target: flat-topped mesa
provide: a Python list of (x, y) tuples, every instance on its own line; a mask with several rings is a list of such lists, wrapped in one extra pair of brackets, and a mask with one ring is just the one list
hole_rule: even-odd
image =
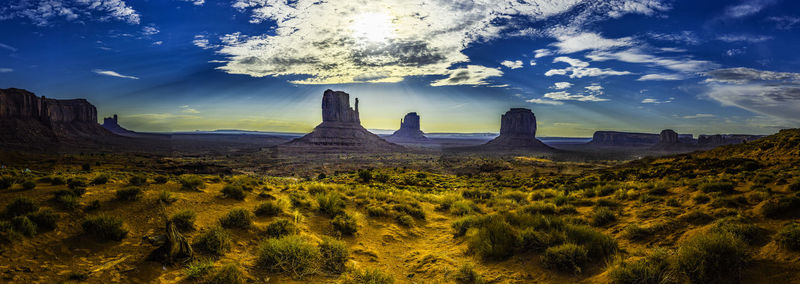
[(763, 135), (732, 134), (717, 134), (713, 135), (698, 135), (698, 145), (705, 146), (719, 146), (724, 145), (744, 143), (752, 141), (764, 137)]
[(101, 126), (115, 134), (125, 136), (136, 136), (137, 134), (136, 132), (126, 129), (119, 124), (118, 116), (119, 115), (115, 114), (111, 117), (105, 117), (102, 125)]
[(676, 144), (680, 142), (679, 139), (679, 135), (673, 130), (669, 129), (665, 129), (660, 132), (659, 137), (659, 144), (667, 145)]
[(355, 109), (350, 107), (350, 103), (349, 94), (341, 91), (334, 91), (329, 89), (324, 92), (322, 102), (322, 114), (323, 122), (339, 122), (360, 124), (360, 121), (358, 109), (358, 98), (355, 99)]
[(420, 129), (420, 116), (415, 112), (409, 112), (400, 122), (400, 129), (396, 131), (391, 135), (387, 137), (387, 140), (394, 142), (406, 142), (425, 141), (429, 140)]
[(526, 108), (512, 108), (501, 116), (501, 124), (500, 135), (482, 146), (490, 149), (511, 150), (529, 150), (548, 151), (553, 149), (535, 138), (536, 130), (536, 120), (535, 116), (531, 110)]

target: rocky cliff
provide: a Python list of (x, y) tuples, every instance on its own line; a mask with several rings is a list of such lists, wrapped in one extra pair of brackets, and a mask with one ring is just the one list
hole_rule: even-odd
[(111, 117), (105, 117), (103, 122), (102, 127), (115, 134), (123, 136), (134, 137), (139, 136), (139, 134), (133, 131), (126, 129), (119, 124), (119, 119), (117, 114), (115, 114)]
[(765, 136), (761, 135), (734, 134), (716, 134), (714, 135), (699, 135), (697, 141), (698, 145), (706, 147), (713, 146), (719, 146), (733, 144), (737, 144), (744, 143), (756, 140)]
[(554, 150), (543, 143), (535, 137), (536, 131), (536, 120), (535, 116), (531, 110), (526, 108), (512, 108), (501, 116), (501, 122), (500, 135), (484, 145), (486, 149), (506, 150), (545, 151)]
[(657, 144), (659, 140), (659, 134), (625, 132), (609, 131), (596, 131), (594, 134), (590, 144), (601, 146), (620, 146), (624, 147), (651, 146)]
[(360, 120), (358, 110), (358, 98), (355, 99), (355, 109), (350, 107), (349, 94), (341, 91), (326, 90), (323, 94), (322, 103), (322, 114), (323, 122), (316, 127), (311, 133), (279, 146), (277, 150), (294, 152), (299, 151), (308, 153), (319, 152), (375, 152), (398, 151), (404, 149), (401, 146), (391, 143), (368, 131), (360, 125)]
[(659, 135), (659, 144), (663, 144), (667, 145), (680, 143), (679, 142), (679, 138), (677, 133), (673, 130), (669, 129), (666, 129), (661, 131)]
[(410, 113), (406, 114), (404, 118), (400, 120), (400, 129), (396, 131), (391, 135), (387, 137), (388, 141), (399, 143), (404, 143), (423, 142), (429, 140), (420, 129), (420, 117), (415, 111)]

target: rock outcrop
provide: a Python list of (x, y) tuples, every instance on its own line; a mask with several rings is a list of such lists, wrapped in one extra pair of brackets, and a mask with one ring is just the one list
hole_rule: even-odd
[(429, 140), (420, 129), (420, 117), (415, 111), (410, 113), (406, 114), (404, 118), (400, 120), (400, 129), (396, 131), (391, 135), (387, 137), (388, 141), (399, 143), (403, 143), (424, 142)]
[(526, 108), (512, 108), (501, 116), (501, 127), (499, 136), (483, 145), (487, 149), (505, 150), (514, 151), (512, 150), (535, 151), (548, 151), (553, 149), (543, 143), (535, 137), (536, 131), (536, 120), (535, 116), (531, 110)]
[(323, 95), (322, 102), (322, 116), (323, 120), (311, 133), (279, 146), (278, 150), (289, 151), (318, 152), (382, 152), (403, 150), (401, 146), (389, 142), (366, 130), (360, 123), (358, 108), (358, 99), (355, 100), (355, 109), (350, 107), (349, 94), (341, 91), (326, 90)]
[(661, 131), (659, 135), (659, 142), (657, 143), (664, 145), (671, 145), (679, 143), (679, 138), (678, 134), (674, 131), (670, 129), (666, 129)]
[(118, 121), (118, 116), (119, 115), (115, 114), (111, 117), (105, 117), (103, 122), (102, 127), (117, 135), (135, 137), (133, 136), (138, 136), (138, 133), (126, 129), (119, 125)]
[(14, 144), (19, 143), (58, 142), (114, 135), (103, 128), (97, 123), (97, 109), (85, 99), (78, 99), (62, 100), (39, 97), (26, 90), (12, 88), (10, 89), (0, 89), (0, 142)]
[(594, 145), (601, 146), (635, 147), (650, 146), (657, 144), (659, 140), (659, 134), (625, 132), (609, 131), (596, 131), (594, 134), (592, 139), (589, 143)]
[(749, 142), (764, 137), (763, 135), (732, 134), (717, 134), (713, 135), (699, 135), (697, 143), (701, 146), (706, 147), (713, 147), (732, 144), (737, 144)]

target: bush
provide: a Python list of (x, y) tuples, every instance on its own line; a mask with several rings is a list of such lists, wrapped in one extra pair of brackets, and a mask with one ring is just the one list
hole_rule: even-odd
[(482, 284), (487, 282), (481, 277), (481, 275), (476, 272), (471, 264), (463, 264), (456, 272), (454, 276), (455, 282), (459, 284)]
[(694, 210), (686, 213), (682, 215), (678, 216), (678, 221), (679, 220), (695, 225), (701, 225), (709, 223), (715, 219), (711, 216), (698, 210)]
[(230, 249), (232, 243), (230, 235), (223, 229), (219, 227), (214, 227), (195, 238), (193, 242), (193, 246), (198, 249), (215, 255), (222, 255)]
[(85, 234), (100, 240), (108, 240), (119, 241), (127, 236), (128, 230), (123, 228), (123, 221), (119, 217), (101, 214), (96, 216), (86, 218), (81, 224)]
[(344, 213), (346, 214), (341, 214), (337, 216), (332, 220), (331, 219), (331, 224), (335, 230), (339, 232), (343, 235), (352, 235), (356, 232), (358, 227), (355, 219), (351, 215)]
[(254, 210), (255, 215), (267, 217), (280, 215), (283, 211), (283, 209), (277, 202), (271, 201), (261, 202)]
[(24, 197), (17, 197), (10, 203), (6, 206), (4, 214), (8, 217), (24, 216), (30, 213), (35, 212), (39, 209), (38, 205), (34, 203), (31, 199)]
[(800, 251), (800, 225), (796, 224), (788, 224), (781, 229), (777, 234), (776, 238), (776, 242), (781, 246), (787, 249), (795, 251)]
[(413, 227), (415, 224), (414, 218), (406, 214), (402, 214), (398, 216), (397, 216), (396, 220), (399, 225), (406, 227)]
[(582, 246), (568, 243), (546, 249), (542, 259), (543, 264), (547, 267), (558, 270), (563, 272), (574, 273), (576, 274), (581, 272), (582, 268), (589, 259), (587, 255), (587, 250)]
[(37, 225), (25, 216), (16, 216), (10, 220), (13, 230), (26, 236), (30, 237), (36, 234)]
[(607, 225), (611, 223), (616, 222), (617, 218), (615, 214), (612, 211), (605, 207), (596, 207), (591, 216), (591, 225), (598, 227)]
[(88, 211), (99, 209), (101, 204), (99, 200), (93, 200), (87, 205), (86, 210), (90, 210)]
[(26, 181), (21, 184), (24, 191), (25, 190), (31, 190), (35, 188), (36, 187), (36, 183), (33, 181), (27, 180), (29, 181)]
[(295, 234), (297, 230), (296, 226), (290, 221), (286, 219), (278, 219), (267, 226), (265, 230), (265, 234), (270, 237), (277, 238), (288, 235)]
[(302, 237), (295, 235), (291, 235), (280, 238), (271, 238), (266, 240), (260, 245), (257, 256), (257, 263), (259, 266), (272, 271), (283, 273), (290, 273), (298, 277), (317, 272), (320, 256), (320, 252), (318, 248), (308, 242)]
[(168, 182), (168, 178), (165, 176), (161, 175), (154, 177), (154, 183), (157, 184), (164, 184)]
[(174, 197), (171, 192), (167, 191), (161, 191), (159, 194), (158, 200), (163, 203), (166, 204), (170, 204), (178, 200)]
[(648, 255), (642, 259), (632, 262), (620, 261), (614, 265), (608, 273), (609, 277), (613, 283), (620, 284), (651, 284), (672, 283), (676, 282), (674, 278), (673, 272), (668, 261), (668, 254), (662, 249)]
[(394, 283), (393, 277), (377, 269), (371, 269), (361, 270), (351, 269), (347, 274), (343, 276), (342, 284), (390, 284)]
[(67, 182), (63, 177), (59, 176), (53, 176), (51, 177), (50, 178), (50, 184), (53, 185), (63, 185), (67, 183)]
[(426, 218), (425, 212), (420, 208), (407, 204), (396, 204), (392, 207), (395, 211), (407, 214), (415, 218), (423, 220)]
[(344, 213), (345, 206), (346, 206), (341, 194), (334, 192), (329, 192), (325, 193), (321, 193), (316, 195), (316, 199), (318, 204), (318, 208), (320, 212), (327, 215), (331, 217)]
[(800, 180), (799, 180), (792, 183), (787, 187), (790, 191), (795, 192), (796, 192), (800, 191)]
[(564, 231), (567, 242), (582, 245), (587, 251), (589, 257), (597, 259), (609, 256), (613, 254), (617, 251), (618, 247), (617, 241), (607, 235), (601, 233), (594, 230), (590, 227), (581, 225), (566, 225)]
[(183, 210), (173, 215), (170, 220), (175, 226), (179, 231), (184, 232), (192, 231), (195, 229), (194, 224), (196, 217), (196, 213), (191, 210)]
[(700, 190), (706, 193), (715, 192), (727, 193), (731, 193), (734, 192), (735, 186), (736, 185), (730, 182), (711, 182), (709, 183), (701, 184), (699, 187)]
[(76, 209), (80, 205), (79, 200), (79, 198), (72, 194), (60, 194), (55, 196), (55, 202), (62, 208), (66, 210), (72, 210)]
[(99, 175), (94, 178), (93, 179), (91, 182), (92, 185), (100, 185), (105, 184), (109, 181), (109, 177), (108, 176), (103, 174), (104, 175)]
[(240, 284), (245, 282), (244, 276), (240, 269), (238, 265), (230, 263), (223, 266), (216, 271), (206, 283), (211, 284)]
[(222, 189), (221, 192), (225, 198), (229, 198), (239, 200), (244, 200), (246, 195), (245, 191), (243, 190), (241, 186), (233, 185), (227, 184), (229, 185), (225, 185)]
[(370, 183), (373, 177), (372, 172), (369, 170), (359, 170), (358, 172), (358, 176), (361, 181), (365, 183)]
[(475, 216), (466, 216), (468, 217), (463, 217), (454, 221), (451, 225), (454, 231), (454, 237), (464, 236), (470, 228), (475, 227), (481, 222), (480, 218)]
[(382, 206), (376, 205), (378, 206), (370, 206), (366, 208), (368, 216), (373, 217), (384, 217), (389, 216), (389, 212)]
[(231, 210), (224, 216), (219, 219), (221, 225), (226, 228), (235, 228), (248, 229), (252, 226), (253, 220), (252, 214), (248, 211), (240, 208), (236, 208)]
[(532, 228), (526, 228), (519, 233), (519, 249), (523, 251), (527, 251), (542, 252), (549, 247), (561, 244), (565, 241), (565, 237), (563, 233), (555, 230), (547, 232), (543, 231), (538, 231)]
[(136, 176), (132, 176), (129, 180), (129, 184), (133, 186), (142, 186), (147, 184), (147, 179), (145, 176), (139, 175), (134, 175)]
[(0, 189), (7, 189), (13, 185), (14, 183), (13, 179), (9, 177), (4, 176), (0, 176)]
[(116, 192), (116, 199), (122, 201), (131, 201), (138, 200), (141, 196), (142, 192), (141, 188), (135, 187), (127, 187), (129, 188), (119, 189)]
[(645, 239), (649, 237), (653, 234), (652, 230), (649, 228), (642, 227), (636, 224), (630, 224), (624, 228), (623, 235), (626, 239), (633, 240), (641, 240)]
[(214, 262), (210, 259), (201, 259), (190, 263), (185, 267), (184, 273), (188, 279), (193, 280), (197, 280), (202, 278), (209, 274), (213, 268)]
[(59, 218), (59, 215), (52, 210), (48, 208), (43, 208), (35, 213), (26, 216), (38, 226), (36, 227), (43, 230), (41, 231), (49, 231), (55, 229)]
[(205, 183), (201, 177), (194, 175), (182, 175), (179, 179), (179, 183), (180, 183), (182, 188), (187, 190), (191, 190), (198, 191), (201, 189), (205, 188)]
[(492, 216), (487, 221), (482, 223), (475, 235), (471, 236), (468, 245), (468, 249), (486, 259), (504, 259), (512, 255), (516, 246), (518, 241), (518, 237), (513, 227), (499, 216)]
[(296, 192), (291, 192), (289, 195), (290, 202), (293, 207), (298, 208), (307, 208), (311, 207), (311, 202), (307, 194), (300, 192), (298, 192), (294, 191)]
[(725, 232), (732, 234), (746, 243), (752, 245), (756, 244), (767, 239), (767, 234), (765, 230), (752, 223), (752, 220), (740, 217), (727, 217), (715, 221), (710, 230), (710, 232), (722, 233)]
[(84, 179), (80, 178), (70, 178), (67, 183), (69, 188), (72, 189), (73, 189), (81, 187), (86, 187), (87, 185), (86, 181)]
[(349, 251), (346, 243), (325, 237), (319, 247), (322, 263), (322, 268), (327, 271), (333, 273), (341, 273), (345, 271), (345, 265), (349, 257)]
[(739, 282), (741, 272), (749, 260), (749, 255), (746, 249), (746, 244), (732, 234), (728, 233), (718, 233), (711, 232), (699, 235), (682, 244), (678, 249), (677, 258), (677, 268), (682, 273), (693, 283), (728, 283)]
[(777, 199), (773, 199), (769, 200), (762, 206), (761, 211), (764, 216), (770, 218), (775, 218), (788, 217), (795, 214), (800, 208), (800, 198), (793, 196), (783, 197)]

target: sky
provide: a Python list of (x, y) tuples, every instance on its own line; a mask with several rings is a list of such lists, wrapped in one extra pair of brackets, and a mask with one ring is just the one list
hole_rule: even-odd
[(362, 124), (369, 129), (395, 129), (406, 112), (420, 113), (423, 132), (499, 132), (500, 115), (512, 107), (531, 108), (537, 117), (539, 136), (587, 137), (597, 130), (656, 132), (667, 128), (694, 135), (724, 133), (768, 134), (800, 126), (800, 1), (786, 0), (592, 0), (460, 0), (366, 0), (344, 1), (302, 0), (127, 0), (7, 0), (0, 2), (0, 88), (22, 88), (52, 98), (86, 98), (97, 107), (100, 118), (118, 113), (121, 126), (137, 131), (183, 131), (229, 129), (291, 132), (308, 132), (321, 121), (321, 95), (325, 89), (341, 90), (359, 98)]

